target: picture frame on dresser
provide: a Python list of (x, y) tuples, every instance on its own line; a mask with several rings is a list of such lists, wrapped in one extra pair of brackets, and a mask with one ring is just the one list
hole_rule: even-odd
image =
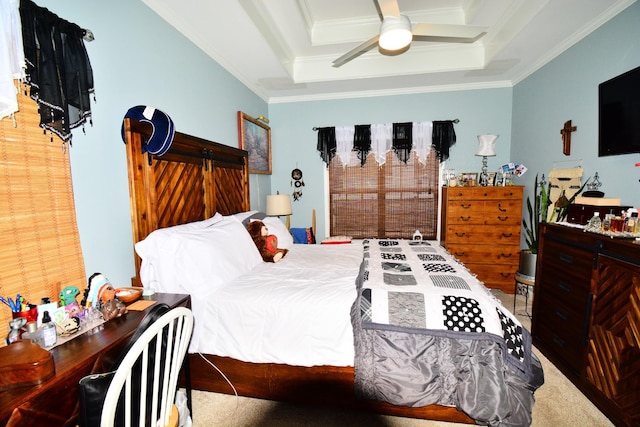
[(249, 174), (263, 174), (272, 175), (272, 169), (271, 130), (268, 125), (240, 111), (237, 114), (238, 126), (239, 148), (248, 151)]
[(487, 186), (494, 186), (497, 173), (498, 172), (487, 172)]
[(466, 172), (462, 174), (462, 185), (464, 186), (468, 186), (472, 187), (477, 185), (478, 181), (478, 173), (476, 172)]

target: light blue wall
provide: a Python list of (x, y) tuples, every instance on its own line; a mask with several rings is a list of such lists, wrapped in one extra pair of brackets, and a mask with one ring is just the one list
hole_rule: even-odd
[(324, 101), (271, 104), (269, 109), (272, 131), (274, 165), (272, 179), (272, 191), (291, 192), (295, 189), (291, 185), (291, 170), (297, 167), (303, 171), (305, 185), (302, 198), (293, 204), (292, 227), (305, 227), (310, 225), (312, 208), (317, 210), (317, 238), (324, 238), (326, 224), (324, 216), (326, 197), (324, 186), (324, 176), (325, 166), (316, 148), (318, 134), (311, 129), (315, 127), (415, 121), (461, 119), (455, 127), (458, 142), (452, 147), (446, 166), (460, 172), (478, 172), (481, 168), (481, 158), (474, 156), (478, 146), (477, 134), (492, 133), (500, 135), (496, 145), (497, 156), (488, 159), (489, 170), (493, 171), (510, 159), (512, 95), (511, 87), (486, 90), (472, 90), (442, 93), (432, 93)]
[[(582, 162), (585, 177), (592, 177), (597, 171), (603, 185), (600, 189), (608, 197), (620, 198), (623, 205), (640, 206), (640, 168), (634, 165), (640, 161), (640, 154), (634, 154), (598, 158), (598, 84), (640, 65), (640, 3), (635, 3), (541, 69), (514, 87), (512, 149), (513, 158), (526, 164), (532, 170), (528, 180), (527, 195), (532, 194), (533, 181), (536, 172), (547, 175), (555, 162), (569, 160), (573, 162), (557, 164), (561, 167)], [(560, 130), (568, 119), (578, 130), (572, 134), (571, 156), (563, 156)]]
[[(93, 32), (96, 40), (86, 44), (93, 69), (97, 102), (92, 104), (93, 127), (88, 126), (85, 135), (79, 130), (74, 131), (71, 159), (74, 193), (81, 242), (87, 274), (102, 272), (117, 286), (128, 286), (134, 270), (128, 183), (125, 149), (120, 134), (122, 119), (128, 108), (137, 105), (150, 105), (165, 111), (173, 120), (178, 131), (213, 140), (227, 145), (238, 146), (236, 111), (241, 110), (253, 116), (268, 115), (268, 105), (138, 0), (37, 0), (36, 4), (47, 8), (61, 17)], [(263, 177), (263, 186), (268, 188), (270, 179)]]
[(513, 88), (506, 88), (268, 105), (138, 0), (38, 0), (38, 4), (66, 19), (94, 32), (96, 40), (87, 45), (94, 72), (97, 102), (92, 105), (94, 126), (86, 128), (86, 135), (75, 130), (71, 152), (74, 192), (81, 240), (87, 275), (100, 270), (116, 285), (126, 286), (134, 272), (126, 162), (120, 132), (122, 117), (129, 107), (141, 104), (154, 106), (168, 113), (180, 131), (237, 147), (236, 111), (240, 110), (255, 117), (262, 114), (271, 119), (273, 146), (273, 176), (251, 175), (251, 202), (253, 208), (262, 209), (267, 194), (292, 191), (290, 173), (296, 166), (304, 172), (303, 199), (294, 203), (293, 226), (309, 226), (312, 208), (317, 210), (319, 238), (323, 237), (325, 222), (324, 166), (316, 150), (316, 134), (311, 127), (356, 124), (430, 120), (461, 119), (456, 128), (458, 143), (452, 148), (447, 167), (463, 172), (480, 170), (480, 159), (474, 156), (477, 145), (476, 134), (499, 133), (496, 157), (488, 159), (490, 171), (508, 161), (521, 161), (531, 169), (519, 184), (530, 184), (536, 171), (549, 171), (554, 160), (563, 160), (559, 130), (569, 118), (579, 129), (574, 133), (571, 159), (582, 159), (588, 176), (598, 171), (604, 183), (602, 190), (612, 197), (621, 197), (624, 203), (640, 205), (638, 197), (639, 154), (597, 159), (597, 83), (640, 65), (640, 4), (635, 4), (583, 41)]

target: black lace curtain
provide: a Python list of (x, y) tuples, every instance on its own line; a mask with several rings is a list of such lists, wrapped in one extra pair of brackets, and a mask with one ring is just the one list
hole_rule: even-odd
[[(446, 121), (433, 121), (432, 140), (432, 145), (436, 152), (440, 162), (447, 160), (449, 156), (450, 147), (456, 143), (456, 136), (453, 124), (458, 121), (448, 120)], [(412, 122), (393, 123), (393, 149), (398, 159), (404, 163), (408, 161), (413, 146), (412, 139)], [(337, 147), (336, 140), (335, 127), (323, 127), (319, 128), (315, 128), (318, 132), (317, 148), (323, 160), (328, 167), (335, 156)], [(371, 134), (370, 125), (356, 125), (354, 136), (354, 149), (357, 153), (362, 166), (366, 164), (366, 158), (371, 148)]]
[(71, 129), (83, 125), (91, 117), (90, 102), (90, 94), (94, 91), (92, 70), (83, 40), (86, 31), (77, 25), (60, 18), (49, 10), (38, 6), (30, 0), (21, 0), (20, 5), (23, 43), (26, 63), (26, 83), (30, 88), (30, 96), (38, 102), (42, 127), (56, 134), (65, 142), (71, 140)]

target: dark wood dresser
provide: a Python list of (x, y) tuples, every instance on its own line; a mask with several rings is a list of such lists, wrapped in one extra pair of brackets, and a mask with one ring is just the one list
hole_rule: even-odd
[[(122, 317), (113, 319), (82, 334), (77, 337), (50, 350), (55, 364), (55, 376), (40, 385), (11, 389), (0, 393), (0, 425), (25, 427), (34, 426), (77, 426), (79, 411), (79, 390), (78, 381), (87, 374), (104, 371), (100, 368), (103, 360), (114, 360), (121, 352), (149, 309), (142, 311), (130, 311)], [(189, 295), (157, 293), (147, 299), (160, 303), (166, 303), (172, 308), (180, 306), (191, 308), (191, 300)]]
[(519, 266), (523, 190), (523, 186), (477, 186), (475, 187), (442, 187), (441, 244), (454, 256), (462, 262), (489, 288), (501, 289), (507, 293), (514, 293), (515, 274)]
[(555, 224), (543, 224), (541, 228), (533, 309), (532, 332), (534, 345), (568, 377), (611, 421), (620, 426), (640, 426), (640, 245), (632, 240), (615, 239), (576, 228)]

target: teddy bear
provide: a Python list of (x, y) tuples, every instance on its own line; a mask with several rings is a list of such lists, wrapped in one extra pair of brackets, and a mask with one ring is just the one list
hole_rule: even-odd
[(281, 259), (288, 253), (288, 249), (277, 248), (278, 244), (277, 236), (268, 233), (268, 228), (262, 221), (256, 220), (251, 222), (247, 225), (247, 229), (258, 249), (264, 261), (269, 262), (277, 262)]

